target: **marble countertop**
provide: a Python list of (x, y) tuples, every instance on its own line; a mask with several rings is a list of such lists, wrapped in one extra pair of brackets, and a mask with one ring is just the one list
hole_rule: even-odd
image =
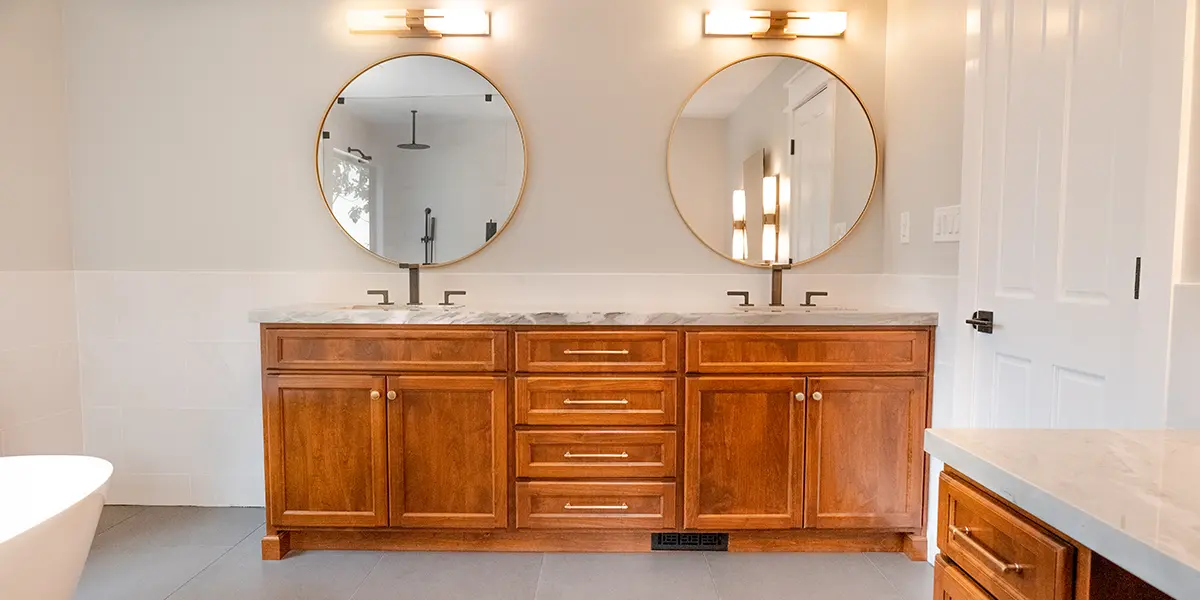
[(437, 325), (528, 325), (551, 326), (579, 325), (620, 326), (926, 326), (938, 325), (938, 313), (877, 310), (860, 310), (787, 308), (777, 313), (765, 308), (746, 311), (731, 310), (724, 312), (676, 312), (520, 309), (490, 310), (466, 306), (447, 309), (434, 306), (415, 309), (399, 306), (386, 310), (371, 306), (328, 305), (305, 305), (254, 310), (250, 314), (251, 322), (279, 324), (408, 324)]
[(925, 446), (930, 454), (1135, 575), (1176, 598), (1200, 598), (1200, 431), (1034, 430), (935, 429), (926, 431)]

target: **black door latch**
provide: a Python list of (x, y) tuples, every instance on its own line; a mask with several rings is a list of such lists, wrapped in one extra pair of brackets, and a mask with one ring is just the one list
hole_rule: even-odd
[(970, 325), (978, 332), (988, 334), (992, 334), (994, 329), (994, 315), (992, 311), (976, 311), (971, 318), (965, 322)]

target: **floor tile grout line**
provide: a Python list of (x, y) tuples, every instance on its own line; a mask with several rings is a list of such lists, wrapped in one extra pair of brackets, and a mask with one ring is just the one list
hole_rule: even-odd
[(162, 600), (168, 600), (209, 568), (230, 553), (233, 549), (252, 536), (265, 524), (265, 519), (263, 524), (257, 524), (246, 534), (214, 559), (197, 572), (190, 577), (177, 587)]
[(533, 600), (537, 600), (540, 593), (547, 555), (544, 551), (541, 555), (541, 560), (539, 565), (538, 576), (535, 586)]
[(861, 556), (881, 575), (884, 580), (896, 593), (898, 597), (902, 598), (904, 594), (897, 584), (889, 577), (871, 557), (869, 553), (860, 553)]
[(386, 552), (380, 552), (379, 557), (376, 563), (372, 568), (368, 570), (366, 574), (347, 598), (347, 600), (353, 600), (357, 595), (369, 577), (382, 562), (386, 555)]
[(708, 552), (704, 552), (702, 556), (703, 556), (713, 589), (717, 600), (721, 600), (721, 594), (715, 578)]
[(111, 524), (109, 527), (102, 531), (97, 531), (96, 536), (102, 535), (106, 533), (116, 527), (132, 518), (140, 514), (145, 510), (146, 506), (139, 506), (137, 511), (116, 522)]

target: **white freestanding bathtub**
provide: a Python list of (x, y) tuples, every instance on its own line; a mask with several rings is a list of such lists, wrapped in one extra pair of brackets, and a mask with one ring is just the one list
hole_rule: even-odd
[(23, 456), (19, 457), (0, 457), (0, 597), (4, 600), (70, 600), (73, 596), (86, 561), (106, 495), (113, 468), (106, 460), (80, 456)]

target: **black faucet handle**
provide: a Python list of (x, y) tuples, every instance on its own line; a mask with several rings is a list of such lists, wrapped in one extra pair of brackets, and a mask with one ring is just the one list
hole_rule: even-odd
[(392, 306), (395, 304), (390, 301), (390, 292), (387, 290), (367, 290), (367, 295), (378, 295), (382, 297), (382, 301), (377, 304), (380, 306)]
[(450, 299), (454, 296), (463, 296), (467, 295), (467, 292), (462, 290), (450, 290), (444, 292), (444, 301), (438, 305), (445, 306), (452, 306), (456, 304)]
[(750, 292), (746, 291), (728, 291), (727, 294), (729, 296), (740, 296), (743, 300), (741, 304), (738, 305), (741, 307), (751, 307), (755, 306), (750, 302)]
[(815, 292), (805, 292), (805, 303), (800, 306), (807, 307), (814, 307), (817, 305), (811, 301), (816, 297), (825, 297), (830, 296), (828, 292), (819, 291)]

